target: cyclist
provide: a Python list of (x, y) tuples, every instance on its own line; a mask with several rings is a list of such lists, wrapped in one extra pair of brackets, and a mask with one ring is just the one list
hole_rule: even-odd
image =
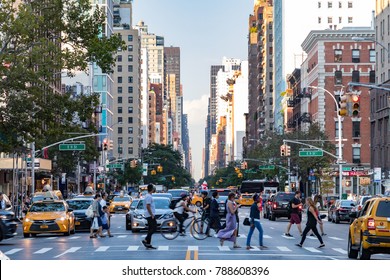
[(189, 208), (188, 207), (188, 194), (184, 193), (182, 193), (181, 196), (181, 198), (176, 204), (174, 211), (173, 210), (174, 215), (179, 222), (180, 224), (179, 232), (181, 236), (185, 236), (186, 235), (184, 231), (184, 222), (188, 217), (189, 216), (187, 212), (191, 212), (196, 213), (196, 211)]

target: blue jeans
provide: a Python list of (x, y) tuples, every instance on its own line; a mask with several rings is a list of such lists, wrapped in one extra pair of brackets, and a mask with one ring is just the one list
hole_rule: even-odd
[(250, 229), (247, 237), (246, 246), (250, 246), (251, 237), (252, 237), (255, 227), (259, 232), (259, 246), (263, 246), (263, 231), (261, 223), (259, 221), (255, 221), (254, 223), (254, 227), (250, 227)]

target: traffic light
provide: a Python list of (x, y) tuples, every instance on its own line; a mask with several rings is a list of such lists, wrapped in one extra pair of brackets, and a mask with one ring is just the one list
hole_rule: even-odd
[(109, 140), (109, 145), (108, 149), (111, 150), (113, 150), (114, 145), (113, 140)]
[(352, 117), (357, 117), (359, 116), (360, 104), (360, 96), (355, 94), (353, 95), (352, 96)]
[(280, 155), (282, 156), (286, 156), (286, 145), (281, 145), (280, 148)]
[(157, 172), (162, 173), (163, 172), (163, 168), (160, 164), (158, 167), (157, 165)]
[(286, 156), (290, 156), (291, 154), (291, 147), (289, 145), (285, 145), (286, 148), (285, 149)]
[(247, 169), (247, 162), (245, 161), (244, 160), (241, 164), (241, 169)]
[(340, 116), (344, 116), (347, 115), (347, 95), (343, 94), (341, 96), (340, 94), (339, 101), (339, 109), (338, 113)]
[(105, 138), (102, 143), (103, 149), (105, 152), (108, 148), (108, 140)]

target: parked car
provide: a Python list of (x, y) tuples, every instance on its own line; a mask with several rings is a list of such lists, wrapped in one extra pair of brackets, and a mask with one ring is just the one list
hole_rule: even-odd
[(331, 207), (331, 210), (329, 214), (331, 215), (331, 221), (334, 223), (340, 223), (340, 221), (349, 221), (350, 219), (349, 215), (350, 215), (352, 209), (355, 205), (355, 201), (351, 200), (347, 200), (341, 199), (343, 200), (337, 200), (333, 207)]
[[(368, 199), (372, 198), (372, 196), (361, 196), (356, 203), (356, 205), (351, 209), (351, 213), (354, 212), (359, 212), (362, 208), (365, 203)], [(350, 219), (350, 223), (352, 223), (354, 219), (354, 218), (351, 217)]]
[(269, 219), (273, 221), (280, 217), (285, 217), (290, 218), (290, 214), (288, 209), (288, 205), (290, 201), (294, 198), (295, 194), (294, 192), (277, 192), (274, 197), (271, 205), (270, 210)]
[(16, 233), (17, 227), (17, 223), (15, 220), (15, 216), (14, 212), (8, 209), (12, 208), (10, 203), (10, 207), (9, 208), (3, 209), (0, 210), (0, 241), (14, 237), (14, 236), (18, 234)]
[[(139, 199), (134, 205), (132, 204), (129, 211), (126, 216), (126, 230), (132, 230), (132, 232), (138, 232), (141, 230), (147, 230), (148, 226), (147, 221), (144, 215), (145, 214), (144, 205), (144, 199)], [(167, 220), (173, 218), (173, 211), (169, 208), (170, 200), (169, 198), (161, 197), (154, 197), (153, 199), (155, 204), (156, 214), (157, 228), (159, 229), (162, 223)]]
[(88, 230), (89, 232), (91, 225), (91, 219), (86, 217), (86, 211), (88, 208), (92, 203), (94, 199), (90, 196), (78, 196), (74, 198), (66, 200), (67, 204), (68, 204), (69, 208), (73, 209), (73, 213), (75, 217), (75, 225), (76, 231)]
[(348, 257), (354, 259), (358, 258), (361, 259), (370, 259), (372, 254), (390, 254), (390, 197), (375, 197), (366, 201), (362, 209), (358, 212), (351, 213), (351, 217), (355, 219), (349, 228), (348, 245)]

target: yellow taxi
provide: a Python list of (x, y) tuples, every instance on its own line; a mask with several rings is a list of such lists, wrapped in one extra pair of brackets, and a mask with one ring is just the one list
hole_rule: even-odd
[(355, 218), (349, 228), (348, 245), (348, 257), (355, 259), (359, 257), (359, 259), (370, 259), (372, 254), (390, 254), (390, 197), (378, 197), (367, 200), (363, 207), (359, 212), (353, 212), (350, 214), (350, 218)]
[(36, 192), (33, 194), (31, 202), (41, 201), (45, 199), (46, 198), (56, 199), (59, 200), (63, 200), (63, 197), (61, 191), (57, 190), (53, 190), (55, 191)]
[(243, 206), (250, 206), (254, 203), (253, 198), (252, 199), (253, 194), (249, 194), (245, 193), (246, 194), (241, 194), (236, 200), (237, 203)]
[(197, 207), (201, 207), (203, 204), (203, 199), (201, 195), (202, 194), (194, 193), (191, 199), (191, 203), (192, 205), (196, 205)]
[(73, 209), (69, 208), (67, 204), (64, 200), (61, 200), (49, 198), (45, 198), (44, 200), (37, 201), (32, 204), (28, 211), (25, 211), (26, 216), (23, 220), (23, 236), (26, 238), (30, 236), (30, 234), (34, 236), (38, 234), (47, 233), (62, 233), (66, 236), (75, 233), (75, 220), (73, 212)]
[(128, 213), (127, 212), (129, 209), (132, 201), (132, 197), (130, 196), (114, 196), (112, 200), (109, 204), (109, 213), (124, 212)]

